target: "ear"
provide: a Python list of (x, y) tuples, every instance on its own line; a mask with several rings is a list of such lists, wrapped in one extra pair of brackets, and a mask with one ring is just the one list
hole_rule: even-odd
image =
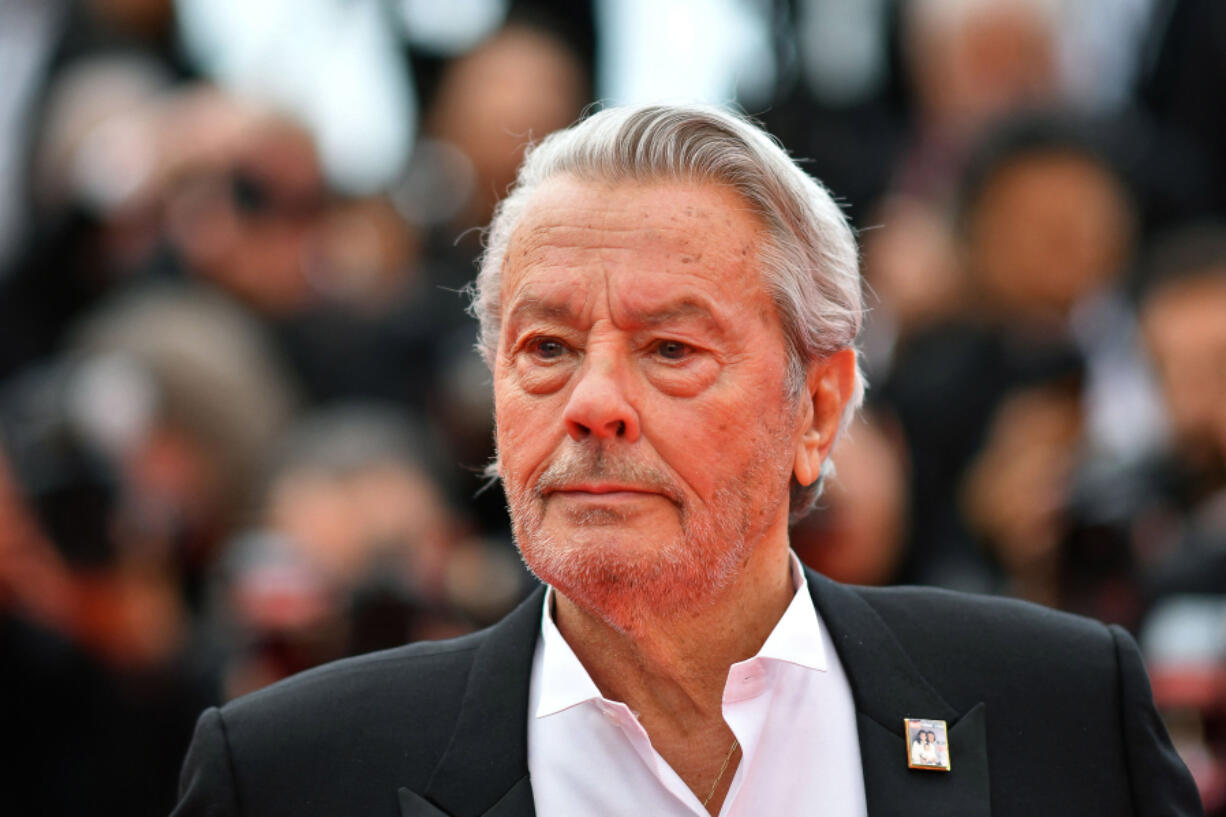
[(806, 377), (807, 400), (802, 413), (802, 427), (795, 454), (793, 475), (801, 485), (809, 486), (821, 475), (821, 468), (833, 444), (847, 404), (854, 391), (856, 379), (856, 357), (853, 349), (845, 348), (811, 364)]

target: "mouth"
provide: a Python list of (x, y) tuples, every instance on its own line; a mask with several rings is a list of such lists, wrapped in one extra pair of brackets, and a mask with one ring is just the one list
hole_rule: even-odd
[(597, 457), (588, 455), (587, 451), (563, 451), (556, 461), (549, 464), (535, 481), (532, 492), (542, 501), (558, 500), (592, 506), (642, 502), (662, 498), (681, 508), (685, 502), (685, 495), (663, 469), (649, 462), (630, 461), (627, 455)]
[(544, 496), (561, 495), (576, 498), (616, 499), (623, 498), (627, 499), (660, 494), (657, 490), (640, 486), (616, 483), (572, 483), (551, 488), (544, 492)]

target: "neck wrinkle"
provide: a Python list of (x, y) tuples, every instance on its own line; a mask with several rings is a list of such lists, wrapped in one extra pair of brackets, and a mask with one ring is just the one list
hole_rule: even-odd
[(662, 617), (652, 615), (650, 609), (641, 609), (631, 622), (610, 623), (597, 612), (585, 610), (555, 589), (555, 620), (561, 633), (604, 697), (623, 702), (641, 716), (650, 734), (649, 722), (670, 721), (672, 727), (686, 731), (716, 721), (722, 724), (722, 700), (729, 667), (756, 654), (786, 610), (794, 594), (789, 552), (784, 546), (770, 569), (750, 570), (754, 562), (765, 561), (755, 553), (745, 567), (743, 578), (702, 608)]

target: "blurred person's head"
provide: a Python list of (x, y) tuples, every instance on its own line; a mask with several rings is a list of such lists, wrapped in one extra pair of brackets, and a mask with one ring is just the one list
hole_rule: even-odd
[[(423, 603), (438, 605), (460, 602), (462, 606), (476, 600), (454, 598), (454, 571), (456, 554), (472, 545), (468, 523), (448, 503), (443, 458), (431, 428), (395, 408), (359, 404), (332, 408), (305, 417), (282, 438), (265, 488), (261, 523), (287, 540), (332, 586), (350, 593), (379, 574)], [(505, 599), (506, 588), (493, 581), (485, 588), (496, 605)]]
[(408, 574), (427, 585), (433, 582), (460, 527), (435, 476), (437, 456), (427, 430), (391, 408), (357, 405), (324, 410), (304, 417), (281, 439), (266, 486), (261, 515), (265, 524), (288, 538), (335, 585), (349, 589), (359, 584), (374, 566), (388, 560), (402, 565)]
[(905, 7), (905, 55), (924, 127), (962, 138), (970, 137), (995, 118), (1012, 111), (1039, 106), (1054, 100), (1058, 91), (1056, 56), (1057, 3), (1052, 0), (910, 0)]
[(245, 312), (211, 291), (195, 287), (152, 287), (124, 294), (103, 305), (78, 328), (72, 348), (78, 362), (77, 413), (100, 444), (116, 452), (139, 503), (177, 535), (193, 531), (206, 538), (192, 545), (211, 549), (213, 535), (221, 535), (250, 508), (251, 492), (268, 448), (293, 411), (294, 390), (271, 346)]
[(982, 307), (1001, 318), (1061, 322), (1077, 302), (1117, 281), (1130, 258), (1134, 237), (1133, 203), (1120, 177), (1076, 123), (1048, 118), (1027, 118), (1005, 124), (985, 139), (965, 172), (958, 208), (958, 225), (966, 273)]
[[(875, 211), (874, 221), (881, 226), (862, 232), (864, 273), (865, 281), (880, 301), (866, 317), (870, 327), (879, 327), (884, 320), (890, 322), (889, 329), (899, 338), (956, 313), (963, 306), (964, 282), (949, 220), (935, 208), (911, 196), (897, 195), (884, 199)], [(872, 355), (872, 349), (866, 348), (866, 354)]]
[(1067, 356), (1056, 355), (1021, 378), (995, 411), (982, 447), (968, 469), (961, 485), (962, 514), (970, 529), (987, 548), (1005, 573), (1007, 591), (1046, 604), (1056, 604), (1060, 590), (1061, 546), (1070, 529), (1069, 509), (1080, 451), (1084, 417), (1081, 397), (1082, 361), (1071, 349)]
[(224, 697), (231, 698), (253, 691), (295, 673), (344, 655), (348, 638), (345, 600), (334, 584), (284, 536), (263, 530), (247, 531), (230, 541), (214, 575), (211, 616), (221, 635), (219, 640), (231, 652), (223, 666), (222, 686)]
[(55, 77), (48, 89), (34, 163), (35, 203), (49, 211), (75, 204), (102, 215), (125, 204), (155, 172), (157, 161), (157, 111), (167, 95), (171, 78), (156, 62), (127, 53), (86, 58), (72, 64)]
[(1158, 378), (1176, 450), (1183, 461), (1212, 486), (1226, 485), (1226, 227), (1218, 225), (1188, 229), (1170, 236), (1155, 250), (1150, 272), (1151, 280), (1142, 301), (1141, 318), (1144, 340)]
[[(10, 475), (37, 529), (55, 548), (67, 565), (82, 571), (105, 570), (122, 559), (115, 523), (123, 489), (118, 461), (94, 438), (80, 413), (80, 370), (62, 360), (29, 370), (9, 383), (0, 402), (0, 446)], [(20, 514), (15, 519), (17, 531), (23, 530)]]
[(256, 528), (231, 543), (225, 562), (225, 590), (231, 618), (248, 647), (231, 666), (231, 693), (246, 691), (312, 665), (350, 653), (392, 646), (408, 640), (453, 635), (499, 617), (519, 598), (522, 573), (511, 554), (471, 539), (465, 522), (448, 504), (439, 474), (439, 457), (428, 429), (394, 407), (352, 403), (309, 414), (287, 430), (271, 460)]
[(447, 68), (437, 89), (435, 101), (426, 118), (426, 131), (434, 138), (456, 146), (471, 164), (471, 204), (463, 216), (473, 224), (485, 224), (495, 205), (515, 179), (526, 146), (573, 122), (586, 102), (587, 80), (582, 62), (565, 42), (545, 29), (514, 23), (505, 27)]
[(58, 245), (54, 249), (73, 263), (58, 263), (52, 274), (98, 290), (142, 265), (159, 244), (159, 225), (155, 197), (151, 195), (158, 170), (162, 136), (161, 109), (169, 95), (171, 78), (157, 61), (127, 53), (105, 53), (76, 60), (55, 75), (47, 90), (31, 161), (30, 194), (34, 222)]
[(188, 178), (196, 173), (228, 167), (233, 164), (251, 129), (264, 118), (273, 115), (266, 107), (211, 84), (201, 82), (178, 86), (164, 101), (160, 112), (156, 183), (160, 192), (184, 178)]
[(334, 201), (324, 212), (310, 254), (308, 276), (310, 284), (321, 297), (364, 314), (379, 313), (398, 303), (421, 282), (417, 280), (420, 236), (385, 197), (373, 197)]
[(111, 665), (130, 668), (154, 667), (177, 654), (187, 631), (178, 564), (165, 548), (152, 547), (142, 527), (121, 453), (105, 445), (85, 411), (105, 412), (110, 406), (90, 406), (83, 381), (88, 375), (74, 361), (64, 360), (25, 373), (8, 387), (0, 407), (0, 512), (9, 531), (0, 538), (0, 562), (13, 561), (0, 567), (0, 597), (8, 582), (23, 611), (56, 629)]
[(313, 137), (307, 129), (287, 116), (243, 104), (212, 91), (197, 91), (168, 109), (161, 121), (166, 147), (162, 173), (166, 233), (191, 274), (202, 276), (263, 312), (279, 316), (306, 307), (315, 297), (308, 279), (308, 256), (328, 195)]

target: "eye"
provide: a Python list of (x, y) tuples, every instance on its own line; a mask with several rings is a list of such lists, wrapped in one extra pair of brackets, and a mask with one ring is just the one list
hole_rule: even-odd
[(542, 337), (531, 340), (526, 347), (528, 352), (538, 359), (545, 360), (554, 360), (563, 356), (567, 351), (568, 347), (561, 341), (556, 338), (548, 337)]
[(673, 340), (662, 340), (656, 344), (655, 351), (659, 356), (667, 360), (676, 361), (682, 360), (689, 355), (692, 350), (690, 346), (679, 341)]

